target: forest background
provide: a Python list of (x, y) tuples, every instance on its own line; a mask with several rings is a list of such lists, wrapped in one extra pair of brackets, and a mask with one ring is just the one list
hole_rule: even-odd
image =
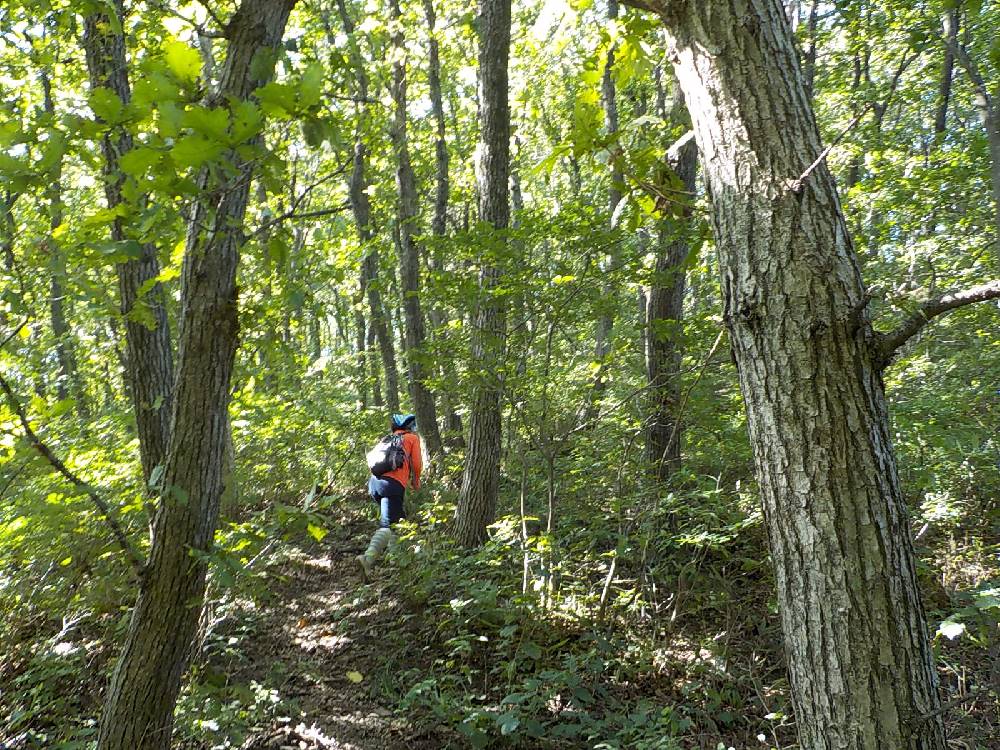
[[(252, 747), (272, 735), (335, 748), (318, 695), (353, 695), (349, 710), (384, 709), (363, 747), (526, 746), (634, 748), (798, 746), (767, 534), (727, 322), (707, 193), (657, 16), (607, 3), (524, 2), (512, 8), (509, 80), (509, 227), (484, 204), (481, 21), (466, 3), (322, 0), (287, 5), (271, 54), (240, 57), (236, 3), (135, 3), (14, 0), (0, 11), (0, 437), (0, 746), (92, 748), (135, 602), (158, 503), (190, 508), (166, 425), (184, 382), (197, 394), (174, 414), (216, 414), (204, 432), (172, 427), (226, 482), (212, 486), (220, 520), (191, 530), (215, 542), (187, 546), (166, 571), (195, 556), (208, 573), (204, 608), (192, 611), (193, 650), (174, 714), (174, 742), (192, 748)], [(865, 282), (871, 317), (883, 332), (927, 312), (926, 302), (1000, 276), (1000, 5), (992, 1), (792, 2), (784, 6)], [(901, 348), (883, 376), (915, 555), (949, 735), (969, 748), (1000, 748), (1000, 562), (1000, 312), (989, 300), (935, 318)], [(410, 494), (402, 547), (372, 586), (342, 564), (363, 547), (370, 520), (362, 457), (398, 409), (416, 411), (433, 466), (424, 491)], [(214, 270), (183, 263), (199, 257), (230, 259), (235, 286), (199, 312), (194, 288)], [(198, 378), (225, 359), (225, 348), (204, 350), (206, 369), (183, 366), (219, 328), (235, 352), (231, 379)], [(492, 386), (500, 407), (492, 427), (473, 418)], [(501, 471), (480, 481), (467, 468), (477, 450)], [(301, 587), (340, 580), (339, 599)], [(475, 507), (494, 481), (495, 507)], [(179, 603), (201, 592), (176, 586)]]

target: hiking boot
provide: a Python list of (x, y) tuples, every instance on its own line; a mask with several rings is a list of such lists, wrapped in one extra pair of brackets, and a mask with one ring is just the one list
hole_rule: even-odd
[(371, 581), (374, 568), (375, 560), (366, 554), (358, 554), (355, 558), (362, 569), (363, 574), (366, 581)]

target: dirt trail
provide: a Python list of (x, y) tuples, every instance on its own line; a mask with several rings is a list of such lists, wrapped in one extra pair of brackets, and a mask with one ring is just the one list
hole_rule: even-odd
[(385, 591), (383, 581), (392, 571), (383, 564), (370, 585), (365, 582), (354, 556), (364, 551), (375, 525), (371, 517), (359, 515), (338, 519), (341, 523), (307, 553), (282, 565), (276, 572), (284, 578), (275, 587), (282, 592), (268, 609), (263, 630), (248, 650), (254, 669), (240, 677), (262, 681), (278, 661), (287, 677), (279, 689), (283, 698), (294, 700), (301, 709), (301, 716), (254, 736), (243, 745), (243, 750), (418, 750), (445, 747), (448, 741), (411, 728), (373, 688), (373, 678), (384, 665), (386, 653), (379, 634), (399, 629), (404, 606)]

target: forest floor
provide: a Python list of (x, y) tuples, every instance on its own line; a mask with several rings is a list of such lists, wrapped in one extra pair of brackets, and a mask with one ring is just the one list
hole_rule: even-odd
[(385, 661), (385, 646), (379, 635), (399, 630), (406, 606), (384, 589), (391, 570), (385, 563), (377, 569), (372, 582), (366, 582), (354, 557), (364, 551), (375, 525), (371, 517), (359, 513), (348, 516), (319, 543), (302, 550), (270, 573), (276, 596), (256, 629), (257, 636), (244, 642), (244, 663), (237, 678), (247, 682), (273, 683), (274, 669), (279, 665), (284, 677), (279, 686), (282, 699), (299, 707), (298, 717), (278, 717), (270, 729), (256, 733), (243, 744), (243, 750), (275, 750), (291, 747), (301, 750), (417, 750), (443, 747), (448, 741), (412, 726), (396, 714), (392, 704), (373, 695), (372, 678)]
[[(217, 621), (213, 641), (239, 643), (230, 653), (208, 648), (206, 666), (214, 666), (230, 684), (260, 685), (274, 691), (275, 713), (262, 712), (251, 723), (257, 727), (241, 746), (241, 750), (420, 750), (469, 747), (464, 737), (429, 717), (406, 717), (400, 712), (398, 686), (391, 686), (397, 667), (419, 668), (421, 659), (428, 661), (428, 672), (435, 653), (426, 640), (434, 629), (433, 614), (401, 598), (393, 581), (395, 565), (391, 560), (380, 565), (371, 583), (364, 579), (354, 557), (364, 551), (376, 522), (360, 498), (352, 499), (332, 516), (324, 540), (289, 546), (263, 575), (269, 591), (266, 602), (236, 601)], [(994, 712), (969, 705), (947, 717), (955, 749), (1000, 748)], [(676, 737), (683, 748), (762, 748), (772, 745), (754, 730), (736, 729), (707, 732), (702, 721), (686, 737)], [(694, 694), (672, 694), (670, 683), (680, 684), (679, 675), (689, 675), (698, 658), (679, 649), (656, 683), (635, 687), (666, 703), (699, 701)], [(773, 630), (757, 635), (747, 629), (742, 634), (740, 650), (751, 652), (772, 645), (777, 634)], [(727, 683), (741, 692), (771, 692), (781, 681), (776, 652), (770, 678), (750, 691), (744, 678)], [(774, 745), (785, 750), (795, 747), (791, 726), (787, 725), (774, 738)], [(743, 604), (756, 608), (758, 596), (753, 591), (743, 591)], [(943, 671), (942, 681), (950, 695), (954, 678)], [(749, 707), (756, 699), (749, 693), (743, 702)], [(975, 654), (961, 660), (976, 664)]]

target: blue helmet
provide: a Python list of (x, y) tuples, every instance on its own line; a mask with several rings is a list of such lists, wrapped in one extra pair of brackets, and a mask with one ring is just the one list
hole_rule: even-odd
[(413, 414), (393, 414), (391, 420), (392, 429), (414, 429), (416, 422), (416, 416)]

